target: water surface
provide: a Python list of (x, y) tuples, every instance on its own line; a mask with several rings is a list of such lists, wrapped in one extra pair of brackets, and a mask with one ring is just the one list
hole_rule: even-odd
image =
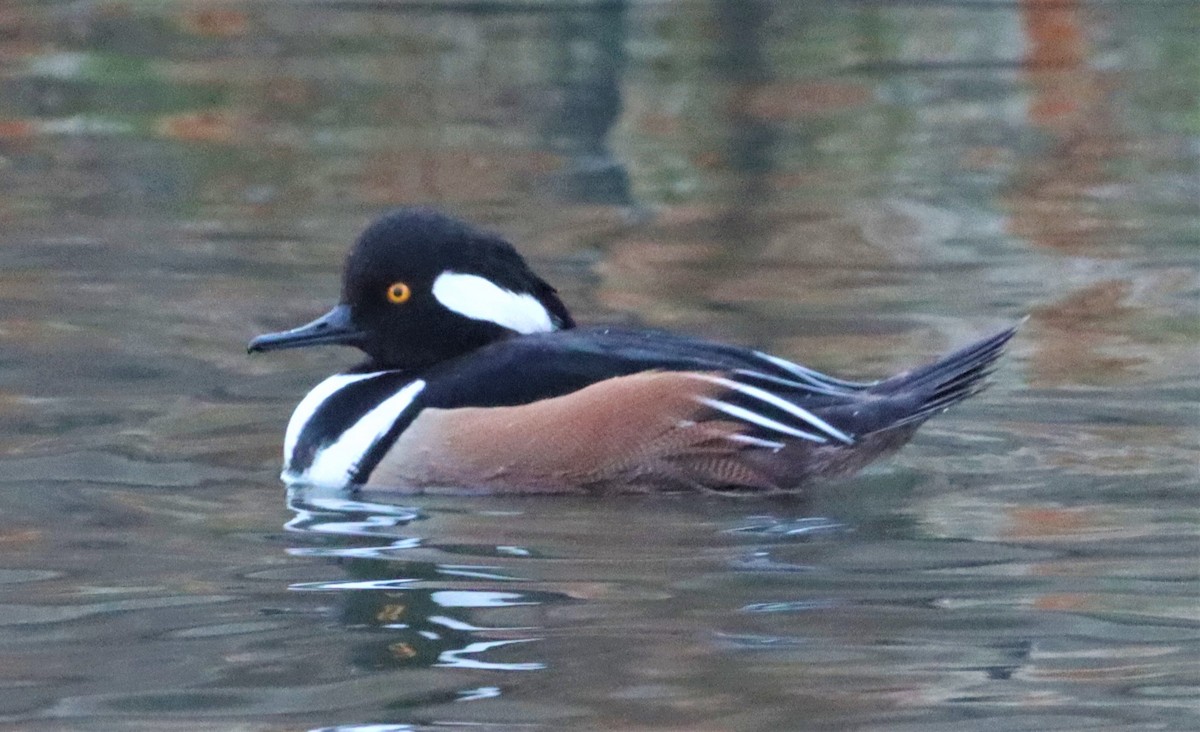
[[(1200, 15), (1192, 2), (828, 3), (9, 3), (0, 13), (0, 482), (0, 725), (7, 729), (388, 730), (1194, 729), (1200, 727), (1198, 555), (1200, 212)], [(619, 499), (386, 498), (283, 488), (277, 479), (283, 424), (306, 389), (355, 357), (337, 350), (245, 356), (250, 336), (307, 321), (336, 299), (339, 261), (356, 232), (379, 211), (411, 203), (435, 204), (508, 234), (586, 322), (642, 323), (754, 346), (851, 378), (873, 378), (909, 367), (1029, 314), (992, 389), (926, 426), (904, 453), (864, 474), (787, 503), (680, 497)]]

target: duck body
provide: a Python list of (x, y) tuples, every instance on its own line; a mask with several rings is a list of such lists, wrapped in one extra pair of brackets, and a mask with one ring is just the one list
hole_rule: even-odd
[(866, 383), (841, 380), (761, 352), (653, 330), (577, 326), (553, 289), (530, 271), (507, 242), (433, 211), (409, 208), (385, 216), (367, 229), (348, 259), (341, 303), (328, 314), (303, 327), (254, 339), (251, 352), (332, 343), (357, 346), (369, 360), (316, 386), (297, 406), (284, 437), (284, 478), (290, 481), (401, 491), (596, 493), (696, 490), (754, 494), (796, 491), (816, 479), (845, 476), (905, 444), (922, 421), (979, 391), (1016, 329), (1007, 329), (921, 368), (882, 381)]

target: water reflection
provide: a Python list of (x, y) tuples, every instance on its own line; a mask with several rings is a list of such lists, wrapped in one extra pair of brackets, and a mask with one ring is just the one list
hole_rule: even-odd
[[(609, 633), (642, 637), (657, 632), (622, 605), (675, 603), (671, 584), (689, 578), (691, 566), (747, 574), (823, 571), (815, 566), (788, 561), (786, 548), (831, 541), (847, 529), (842, 523), (806, 513), (811, 508), (805, 501), (755, 501), (758, 512), (733, 511), (724, 502), (634, 499), (648, 510), (643, 518), (634, 522), (621, 504), (591, 501), (537, 502), (480, 499), (400, 505), (322, 488), (295, 486), (288, 489), (290, 555), (329, 563), (326, 579), (292, 582), (290, 590), (336, 597), (329, 614), (347, 632), (346, 657), (353, 668), (374, 673), (392, 670), (444, 669), (476, 673), (533, 672), (597, 664), (588, 674), (605, 676), (609, 662), (596, 654), (590, 634), (563, 625), (563, 618), (591, 618)], [(720, 593), (713, 596), (719, 614), (828, 612), (845, 602), (822, 595), (806, 599), (731, 601)], [(761, 647), (765, 640), (719, 632), (711, 640), (715, 648)], [(701, 635), (690, 642), (708, 645), (709, 629), (668, 622), (669, 634)], [(478, 699), (503, 696), (503, 684), (458, 692), (461, 698)], [(486, 541), (483, 537), (510, 532), (535, 541), (531, 546)], [(592, 568), (586, 574), (559, 571), (581, 563)], [(562, 534), (573, 525), (581, 528), (582, 535)], [(476, 541), (454, 538), (466, 530)], [(658, 535), (649, 542), (647, 529)]]
[[(0, 7), (0, 337), (0, 482), (0, 723), (25, 729), (287, 727), (367, 730), (589, 728), (781, 730), (795, 727), (887, 729), (1195, 728), (1197, 617), (1197, 87), (1194, 3), (924, 2), (232, 3), (8, 3)], [(762, 347), (853, 377), (888, 374), (1028, 311), (1032, 316), (993, 390), (929, 425), (897, 459), (797, 506), (695, 501), (508, 502), (477, 497), (394, 506), (348, 495), (278, 495), (279, 433), (300, 393), (348, 360), (336, 352), (251, 362), (240, 352), (247, 336), (313, 315), (336, 291), (333, 275), (349, 239), (378, 208), (432, 202), (510, 234), (588, 320), (634, 320)]]
[(613, 151), (610, 136), (623, 111), (621, 92), (626, 64), (626, 20), (625, 3), (600, 3), (593, 9), (561, 8), (553, 14), (551, 33), (556, 45), (553, 55), (557, 61), (555, 72), (556, 99), (542, 113), (539, 125), (543, 143), (549, 151), (565, 157), (567, 162), (562, 169), (545, 176), (541, 184), (556, 197), (575, 203), (613, 205), (632, 208), (636, 205), (626, 166)]
[[(413, 524), (426, 518), (419, 509), (350, 499), (324, 489), (293, 487), (288, 489), (287, 505), (295, 515), (286, 528), (307, 545), (288, 548), (293, 556), (331, 558), (343, 577), (326, 581), (293, 583), (291, 590), (338, 593), (337, 621), (345, 628), (371, 632), (372, 640), (357, 643), (351, 652), (353, 666), (371, 670), (407, 667), (439, 667), (496, 671), (533, 671), (546, 667), (540, 660), (489, 660), (502, 648), (507, 656), (529, 658), (530, 650), (509, 648), (539, 640), (537, 626), (479, 626), (476, 613), (512, 608), (533, 608), (570, 600), (565, 594), (522, 588), (528, 582), (499, 565), (446, 563), (408, 556), (423, 548), (438, 553), (468, 553), (474, 556), (528, 557), (531, 553), (514, 546), (477, 547), (431, 543), (412, 533)], [(514, 582), (517, 589), (479, 589), (479, 581), (502, 588)]]
[[(613, 704), (646, 715), (648, 707), (679, 700), (674, 712), (696, 722), (728, 701), (730, 668), (755, 668), (754, 679), (733, 687), (746, 694), (768, 682), (783, 708), (801, 708), (814, 718), (845, 720), (837, 699), (842, 684), (856, 684), (857, 720), (893, 720), (933, 706), (949, 721), (1047, 694), (1070, 709), (1093, 679), (1130, 670), (1105, 670), (1133, 644), (1150, 644), (1176, 665), (1195, 643), (1193, 623), (1165, 611), (1162, 585), (1154, 618), (1120, 602), (1093, 562), (1128, 567), (1142, 583), (1176, 582), (1180, 566), (1152, 578), (1111, 548), (1112, 541), (1145, 543), (1145, 536), (1121, 537), (1105, 525), (1115, 518), (1051, 509), (996, 515), (982, 504), (981, 524), (969, 539), (938, 533), (937, 505), (972, 500), (971, 490), (908, 496), (909, 512), (923, 521), (898, 521), (887, 503), (861, 510), (852, 523), (825, 517), (852, 493), (875, 496), (870, 478), (795, 503), (703, 501), (643, 497), (626, 502), (572, 500), (424, 499), (406, 506), (296, 488), (289, 493), (291, 554), (324, 562), (324, 579), (291, 584), (294, 593), (336, 597), (328, 612), (345, 632), (343, 651), (351, 668), (369, 673), (440, 671), (441, 700), (514, 699), (524, 720), (567, 711), (530, 708), (511, 674), (567, 674), (576, 685), (558, 690), (556, 702), (597, 712)], [(447, 710), (441, 721), (466, 719), (430, 696), (421, 704)], [(767, 730), (781, 721), (764, 707), (754, 726)], [(1062, 593), (1061, 577), (1074, 577), (1078, 591)]]

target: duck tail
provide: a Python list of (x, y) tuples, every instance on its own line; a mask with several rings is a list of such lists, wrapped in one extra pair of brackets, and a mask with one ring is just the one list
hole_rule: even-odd
[(984, 390), (988, 386), (987, 377), (996, 369), (996, 363), (1024, 320), (1015, 325), (963, 348), (935, 362), (885, 380), (872, 387), (870, 392), (883, 397), (907, 397), (914, 400), (912, 411), (887, 425), (888, 429), (921, 422), (959, 402)]

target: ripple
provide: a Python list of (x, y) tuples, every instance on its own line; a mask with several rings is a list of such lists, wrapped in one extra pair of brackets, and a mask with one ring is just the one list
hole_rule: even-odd
[(542, 640), (536, 637), (510, 640), (486, 641), (472, 643), (461, 649), (449, 651), (443, 651), (438, 658), (437, 666), (465, 669), (501, 671), (534, 671), (546, 668), (546, 664), (539, 662), (497, 662), (480, 659), (476, 656), (492, 649)]
[(803, 612), (829, 609), (838, 607), (842, 604), (832, 600), (819, 600), (801, 601), (760, 602), (744, 605), (740, 610), (747, 613), (784, 613)]
[(833, 534), (847, 530), (847, 526), (831, 519), (820, 517), (814, 517), (787, 519), (768, 515), (748, 517), (744, 525), (725, 530), (729, 533), (779, 537), (805, 537), (826, 534)]
[(458, 701), (471, 701), (498, 697), (502, 694), (500, 687), (494, 686), (486, 686), (470, 689), (465, 689), (459, 692), (459, 696)]
[(416, 732), (419, 728), (415, 726), (406, 724), (345, 724), (311, 729), (307, 732)]
[[(347, 558), (389, 560), (422, 546), (421, 538), (410, 537), (379, 546), (351, 547), (291, 547), (286, 550), (289, 555), (305, 557)], [(349, 532), (335, 532), (345, 536), (369, 536), (369, 533)], [(321, 525), (322, 531), (325, 525)]]
[(520, 605), (532, 605), (541, 604), (538, 600), (530, 598), (521, 593), (509, 592), (494, 592), (471, 590), (445, 590), (432, 593), (431, 597), (435, 603), (443, 607), (484, 608), (499, 607), (510, 607)]
[(731, 567), (738, 571), (751, 572), (794, 573), (807, 573), (815, 571), (816, 567), (811, 565), (782, 562), (773, 559), (769, 551), (756, 551), (749, 555), (731, 562)]
[(400, 589), (412, 583), (421, 581), (415, 578), (395, 578), (384, 580), (338, 581), (339, 580), (294, 583), (289, 585), (289, 589), (299, 591), (333, 591), (356, 590), (387, 590)]
[(59, 578), (63, 576), (63, 572), (50, 570), (16, 569), (4, 569), (0, 568), (0, 585), (17, 584), (45, 581)]

